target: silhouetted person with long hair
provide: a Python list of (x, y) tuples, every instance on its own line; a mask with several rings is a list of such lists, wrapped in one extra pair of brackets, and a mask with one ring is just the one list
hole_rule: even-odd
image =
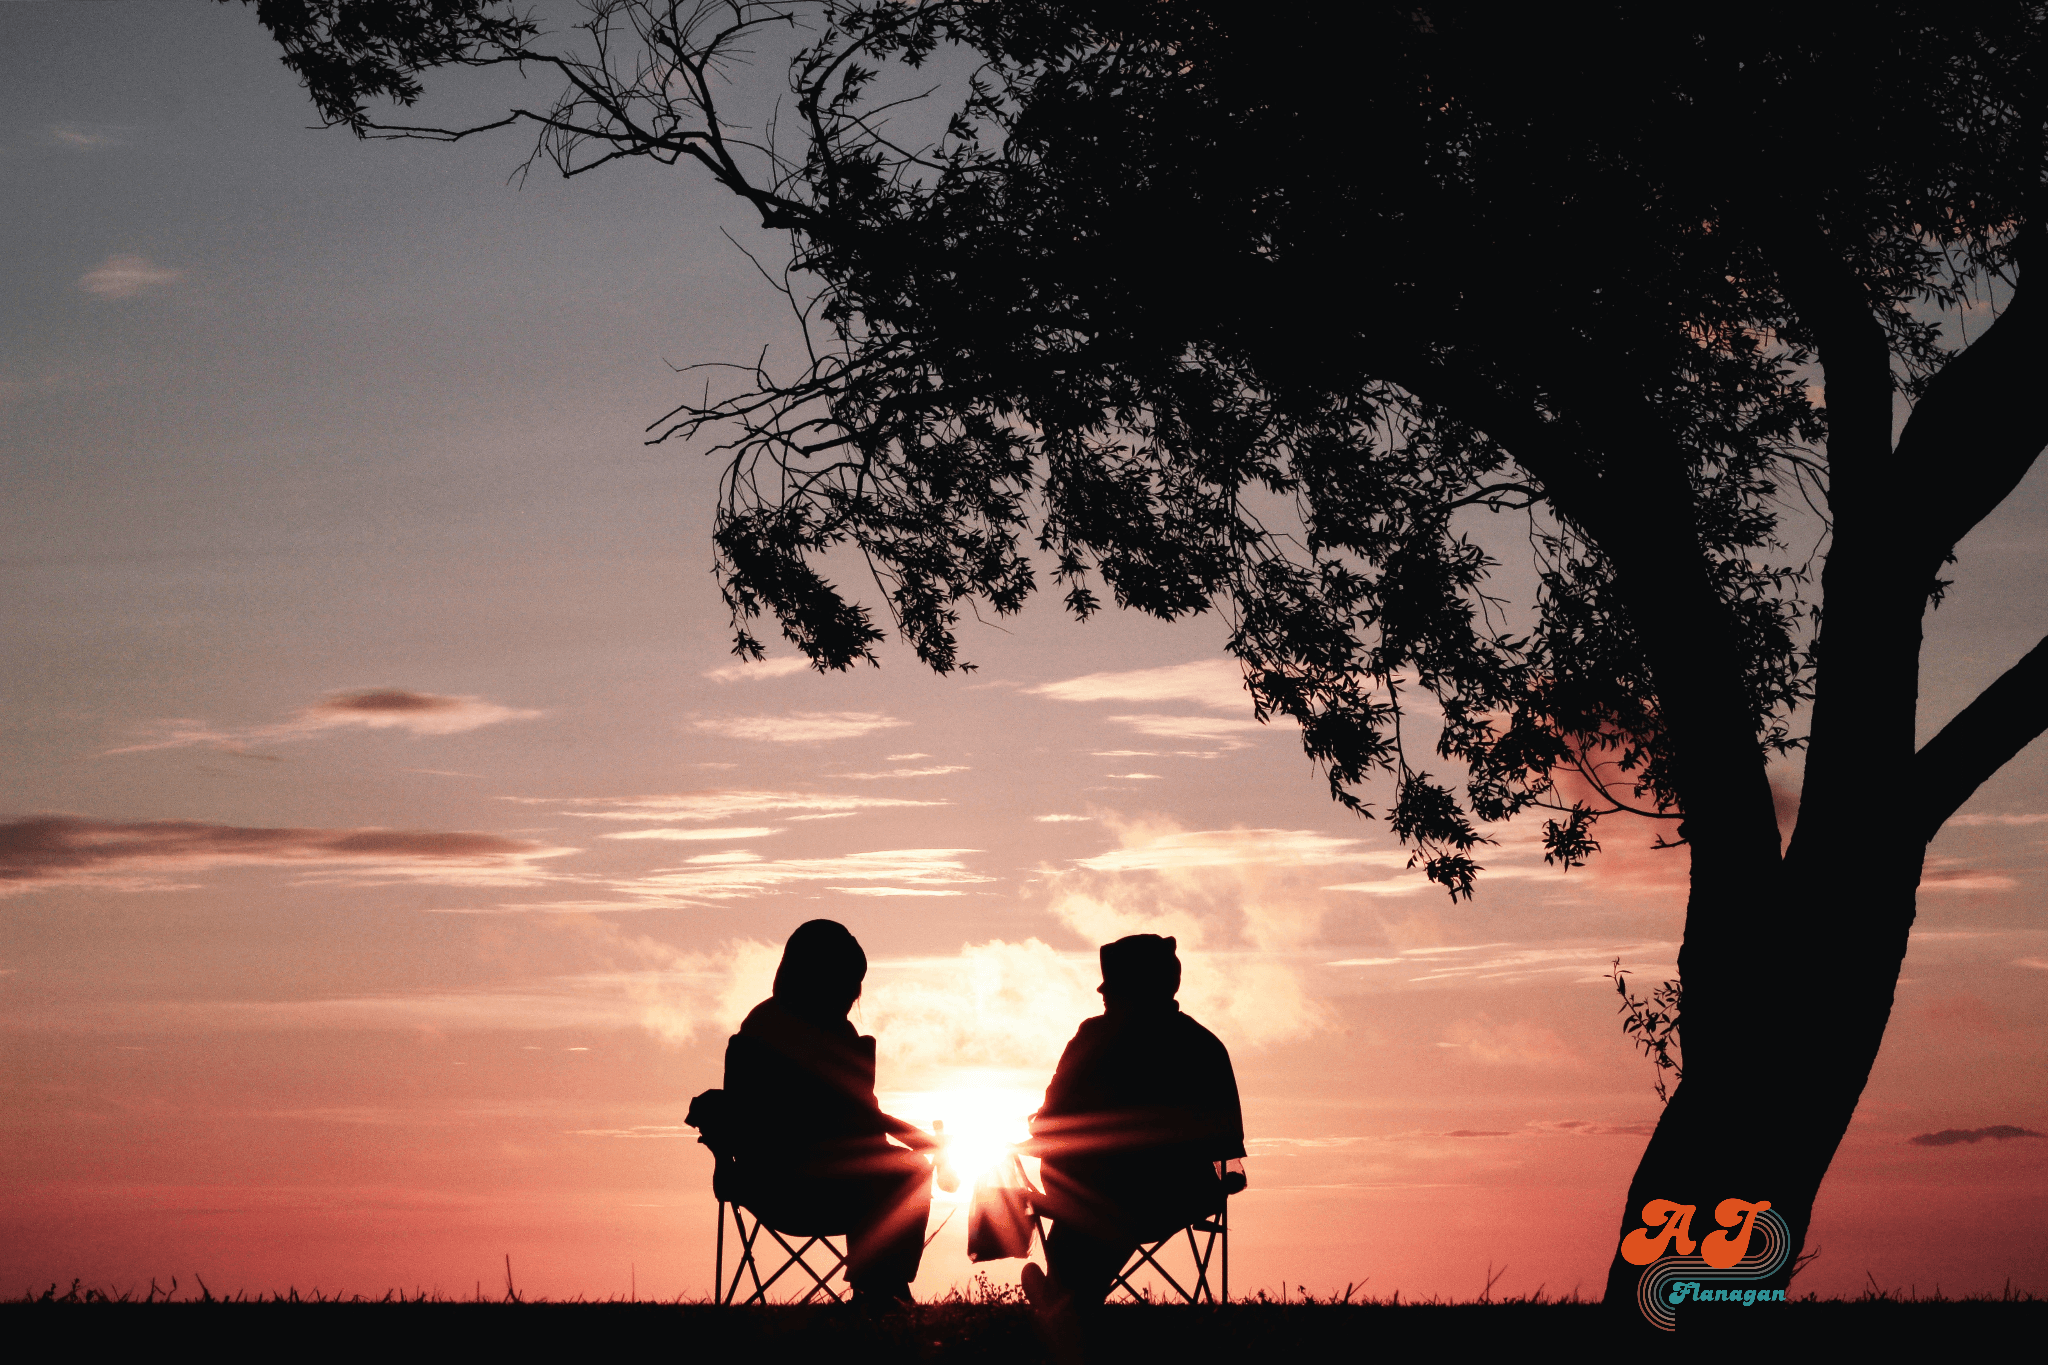
[(1047, 1241), (1047, 1274), (1027, 1265), (1023, 1278), (1034, 1303), (1056, 1307), (1100, 1304), (1133, 1250), (1221, 1210), (1227, 1193), (1244, 1185), (1241, 1172), (1221, 1169), (1245, 1155), (1240, 1099), (1227, 1050), (1216, 1036), (1181, 1011), (1175, 997), (1182, 973), (1173, 937), (1132, 935), (1100, 948), (1104, 1014), (1085, 1020), (1065, 1050), (1033, 1122), (1030, 1149), (1042, 1156), (1043, 1209), (1055, 1220)]
[(857, 1302), (909, 1301), (929, 1215), (931, 1167), (921, 1155), (889, 1141), (892, 1135), (921, 1151), (936, 1149), (932, 1138), (913, 1125), (880, 1112), (875, 1093), (875, 1039), (858, 1033), (847, 1014), (861, 993), (868, 960), (854, 936), (838, 922), (820, 919), (802, 924), (789, 936), (770, 997), (754, 1008), (728, 1043), (724, 1075), (727, 1115), (739, 1184), (737, 1199), (775, 1229), (788, 1233), (847, 1233), (849, 1240), (848, 1275)]

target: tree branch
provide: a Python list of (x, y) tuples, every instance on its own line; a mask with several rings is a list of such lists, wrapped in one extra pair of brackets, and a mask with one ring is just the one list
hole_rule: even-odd
[(1920, 794), (1921, 838), (1928, 841), (1984, 781), (2048, 729), (2048, 710), (2039, 703), (2048, 686), (2048, 639), (2043, 640), (1953, 719), (1915, 755), (1912, 767), (1913, 786)]
[(1899, 436), (1898, 468), (1916, 475), (1899, 482), (1901, 500), (1914, 510), (1903, 514), (1924, 527), (1919, 537), (1921, 556), (1932, 572), (1962, 537), (2012, 492), (2048, 443), (2048, 401), (2042, 401), (2041, 378), (2048, 370), (2048, 314), (2027, 288), (2024, 274), (2011, 302), (1990, 327), (1936, 375)]

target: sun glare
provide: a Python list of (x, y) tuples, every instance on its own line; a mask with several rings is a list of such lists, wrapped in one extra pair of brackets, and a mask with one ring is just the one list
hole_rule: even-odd
[[(934, 1190), (936, 1200), (962, 1202), (971, 1198), (975, 1182), (1007, 1161), (1013, 1145), (1029, 1137), (1028, 1117), (1042, 1101), (1042, 1090), (999, 1084), (993, 1079), (968, 1075), (957, 1084), (929, 1091), (902, 1092), (881, 1098), (884, 1109), (934, 1132), (935, 1122), (943, 1124), (948, 1161), (960, 1181), (955, 1191)], [(1036, 1161), (1026, 1159), (1026, 1171), (1035, 1176)]]

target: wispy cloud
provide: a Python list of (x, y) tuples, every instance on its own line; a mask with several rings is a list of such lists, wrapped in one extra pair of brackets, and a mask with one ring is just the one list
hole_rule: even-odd
[(1303, 830), (1263, 829), (1237, 829), (1204, 831), (1150, 830), (1127, 840), (1121, 848), (1075, 861), (1076, 867), (1099, 872), (1130, 872), (1242, 866), (1250, 864), (1283, 864), (1294, 867), (1395, 862), (1405, 862), (1405, 853), (1366, 852), (1357, 839), (1336, 837)]
[(715, 789), (683, 793), (622, 798), (580, 798), (504, 797), (500, 799), (525, 804), (565, 807), (559, 813), (583, 818), (646, 823), (690, 823), (751, 818), (778, 818), (796, 821), (847, 817), (871, 810), (943, 806), (949, 802), (873, 796), (734, 789)]
[(610, 833), (599, 836), (608, 840), (707, 841), (748, 839), (767, 837), (784, 832), (779, 827), (714, 827), (691, 829), (680, 829), (668, 827)]
[(972, 770), (967, 765), (938, 765), (919, 768), (901, 768), (872, 772), (853, 772), (834, 774), (838, 778), (850, 780), (873, 780), (911, 778), (943, 775)]
[(789, 714), (703, 719), (694, 722), (696, 729), (738, 739), (779, 743), (814, 743), (860, 737), (882, 730), (906, 726), (910, 722), (874, 713), (844, 712), (794, 712)]
[[(804, 885), (852, 883), (862, 887), (917, 891), (957, 891), (960, 887), (990, 882), (992, 878), (969, 871), (963, 859), (978, 849), (888, 849), (817, 858), (768, 859), (742, 850), (698, 856), (675, 868), (662, 869), (617, 885), (634, 897), (686, 901), (718, 901), (771, 893)], [(826, 889), (848, 890), (835, 884)]]
[(1649, 1137), (1654, 1130), (1654, 1125), (1646, 1123), (1624, 1124), (1604, 1123), (1585, 1120), (1564, 1120), (1558, 1121), (1530, 1120), (1526, 1126), (1527, 1130), (1539, 1135), (1555, 1135), (1581, 1137)]
[(399, 880), (461, 886), (519, 886), (548, 880), (537, 863), (576, 851), (485, 833), (373, 829), (257, 828), (187, 821), (112, 822), (67, 815), (45, 815), (0, 822), (0, 896), (65, 885), (88, 885), (117, 890), (175, 889), (191, 885), (173, 878), (200, 870), (235, 865), (290, 865), (304, 868), (301, 880)]
[(2002, 814), (1964, 813), (1949, 817), (1947, 824), (1955, 826), (1977, 827), (1986, 826), (2030, 826), (2048, 823), (2048, 813), (2016, 813)]
[(1248, 709), (1249, 704), (1240, 667), (1228, 659), (1213, 659), (1141, 670), (1096, 673), (1025, 689), (1027, 693), (1068, 702), (1119, 701), (1154, 702), (1188, 701), (1221, 709)]
[(1040, 823), (1079, 823), (1083, 822), (1092, 823), (1094, 818), (1086, 815), (1068, 814), (1047, 814), (1033, 817), (1034, 821)]
[(1302, 831), (1270, 830), (1186, 831), (1169, 822), (1127, 821), (1103, 816), (1118, 845), (1110, 851), (1077, 860), (1048, 880), (1050, 913), (1086, 942), (1101, 944), (1130, 933), (1149, 932), (1175, 936), (1185, 965), (1183, 1004), (1233, 1045), (1264, 1045), (1307, 1036), (1329, 1026), (1328, 1009), (1312, 997), (1294, 955), (1318, 937), (1325, 904), (1303, 868), (1350, 856), (1365, 857), (1353, 841)]
[(1112, 715), (1109, 720), (1127, 725), (1141, 733), (1151, 736), (1221, 744), (1233, 748), (1246, 747), (1244, 736), (1263, 731), (1266, 727), (1256, 720), (1160, 714)]
[(234, 750), (246, 744), (292, 742), (339, 729), (395, 729), (422, 736), (447, 736), (513, 720), (533, 719), (544, 714), (540, 710), (512, 708), (467, 695), (443, 695), (386, 687), (333, 693), (297, 712), (288, 721), (242, 729), (220, 729), (200, 720), (174, 719), (153, 722), (154, 738), (109, 750), (108, 755), (144, 752), (200, 745)]
[(1475, 1018), (1455, 1021), (1447, 1031), (1447, 1037), (1436, 1045), (1486, 1065), (1527, 1067), (1551, 1070), (1579, 1069), (1585, 1064), (1554, 1031), (1527, 1021), (1497, 1022), (1483, 1013)]
[(1557, 975), (1578, 982), (1600, 981), (1618, 957), (1633, 978), (1653, 982), (1677, 975), (1676, 962), (1669, 960), (1677, 945), (1667, 942), (1601, 943), (1531, 948), (1505, 943), (1400, 950), (1393, 955), (1342, 959), (1323, 964), (1330, 967), (1358, 968), (1403, 967), (1423, 973), (1406, 979), (1415, 983), (1493, 980), (1525, 980)]
[(2036, 1131), (2012, 1125), (1993, 1125), (1987, 1127), (1972, 1129), (1951, 1129), (1917, 1135), (1908, 1139), (1910, 1145), (1936, 1147), (1968, 1144), (1973, 1145), (1986, 1139), (2001, 1141), (2017, 1138), (2030, 1138), (2039, 1139), (2048, 1136)]
[(123, 145), (125, 140), (118, 135), (118, 130), (112, 125), (59, 124), (49, 128), (51, 138), (60, 145), (83, 151), (88, 151)]
[(1105, 774), (1105, 777), (1113, 780), (1134, 781), (1164, 780), (1162, 775), (1143, 772), (1135, 772)]
[(1918, 889), (1927, 892), (1992, 892), (2014, 889), (2018, 884), (2014, 878), (1988, 870), (1969, 866), (1954, 858), (1929, 856)]
[(158, 266), (138, 255), (111, 255), (97, 267), (80, 277), (77, 283), (80, 289), (101, 298), (116, 300), (126, 300), (167, 287), (185, 277), (182, 270)]
[(812, 669), (811, 661), (801, 656), (787, 656), (752, 662), (742, 661), (705, 671), (701, 676), (720, 682), (732, 682), (746, 680), (762, 680), (789, 676)]

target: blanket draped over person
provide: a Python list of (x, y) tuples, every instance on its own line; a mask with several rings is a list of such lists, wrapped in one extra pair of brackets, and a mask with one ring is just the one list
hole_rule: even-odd
[(754, 1007), (727, 1045), (724, 1073), (725, 1145), (736, 1155), (736, 1200), (783, 1233), (849, 1235), (848, 1277), (857, 1298), (906, 1300), (920, 1260), (929, 1212), (931, 1167), (923, 1157), (889, 1140), (893, 1136), (923, 1151), (934, 1145), (920, 1129), (880, 1111), (875, 1093), (875, 1039), (861, 1035), (847, 1017), (865, 976), (866, 956), (851, 933), (834, 921), (812, 920), (799, 927), (787, 942), (771, 998)]
[(1067, 1046), (1032, 1124), (1032, 1149), (1042, 1157), (1043, 1208), (1055, 1221), (1047, 1244), (1048, 1270), (1058, 1292), (1078, 1303), (1101, 1301), (1132, 1250), (1220, 1210), (1227, 1192), (1224, 1166), (1245, 1156), (1241, 1105), (1228, 1051), (1217, 1037), (1182, 1011), (1174, 997), (1181, 979), (1175, 939), (1136, 934), (1101, 948), (1105, 1014), (1085, 1020)]

